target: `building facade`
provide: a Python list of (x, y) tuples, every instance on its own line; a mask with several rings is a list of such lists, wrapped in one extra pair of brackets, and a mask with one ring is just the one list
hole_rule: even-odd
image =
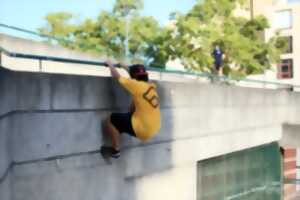
[[(250, 0), (251, 16), (263, 15), (270, 21), (270, 28), (264, 32), (265, 40), (268, 40), (277, 34), (281, 37), (284, 37), (288, 43), (288, 48), (286, 52), (281, 55), (281, 61), (273, 66), (271, 70), (266, 71), (264, 75), (260, 76), (256, 76), (256, 78), (262, 78), (267, 81), (276, 81), (286, 83), (293, 85), (300, 85), (300, 46), (296, 45), (300, 42), (300, 29), (298, 25), (300, 22), (300, 0), (266, 0), (262, 1), (258, 0)], [(298, 180), (300, 176), (298, 168), (300, 160), (299, 149), (285, 147), (283, 170), (285, 179), (294, 179)], [(284, 187), (284, 199), (294, 199), (296, 194), (296, 190), (300, 191), (300, 187), (296, 186), (297, 180), (292, 184), (286, 184)]]
[(300, 43), (300, 30), (297, 26), (297, 24), (300, 24), (300, 0), (266, 0), (262, 1), (256, 0), (251, 0), (251, 15), (254, 16), (263, 15), (269, 20), (270, 24), (270, 28), (264, 32), (264, 36), (267, 41), (277, 34), (281, 37), (284, 37), (288, 42), (289, 46), (286, 52), (281, 55), (281, 60), (278, 64), (274, 65), (271, 70), (266, 71), (264, 75), (260, 76), (253, 76), (257, 78), (262, 78), (267, 81), (277, 81), (294, 85), (300, 85), (300, 68), (298, 67), (300, 64), (300, 47), (295, 44)]

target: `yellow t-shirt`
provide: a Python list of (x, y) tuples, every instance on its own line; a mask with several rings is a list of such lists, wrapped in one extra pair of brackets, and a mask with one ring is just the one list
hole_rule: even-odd
[(133, 98), (133, 101), (135, 106), (135, 110), (132, 117), (132, 125), (137, 137), (143, 141), (145, 141), (151, 138), (156, 135), (159, 130), (161, 125), (160, 112), (159, 98), (156, 90), (156, 86), (154, 83), (150, 83), (133, 79), (123, 78), (125, 77), (120, 77), (118, 80), (121, 85), (130, 93)]

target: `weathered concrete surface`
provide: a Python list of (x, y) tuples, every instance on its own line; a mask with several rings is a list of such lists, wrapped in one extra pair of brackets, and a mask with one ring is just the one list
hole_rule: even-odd
[[(127, 110), (129, 99), (125, 91), (109, 78), (102, 78), (26, 73), (19, 73), (2, 70), (2, 85), (7, 87), (5, 96), (11, 96), (15, 95), (15, 99), (3, 101), (0, 113), (4, 114), (10, 112), (6, 109), (11, 107), (11, 111), (16, 111), (12, 119), (15, 126), (13, 137), (13, 153), (15, 161), (38, 159), (44, 157), (90, 150), (98, 147), (102, 139), (99, 135), (101, 120), (111, 110)], [(250, 129), (255, 130), (278, 127), (289, 118), (288, 106), (290, 94), (284, 91), (259, 90), (234, 87), (176, 83), (159, 83), (163, 121), (161, 132), (153, 141), (153, 143), (162, 143), (180, 139), (185, 139), (201, 137), (238, 132), (246, 132)], [(67, 141), (56, 142), (64, 137)], [(275, 139), (281, 138), (279, 133)], [(10, 84), (14, 88), (9, 90)], [(134, 145), (140, 145), (137, 141)], [(290, 120), (294, 119), (292, 114)]]
[[(234, 86), (202, 84), (198, 82), (158, 82), (159, 94), (161, 99), (162, 127), (159, 134), (152, 140), (145, 144), (127, 136), (122, 136), (122, 157), (111, 164), (104, 161), (97, 152), (104, 139), (100, 133), (102, 120), (110, 111), (127, 111), (130, 99), (128, 95), (117, 83), (106, 77), (80, 76), (22, 72), (13, 72), (0, 67), (0, 177), (6, 172), (11, 162), (16, 162), (0, 184), (0, 200), (54, 200), (75, 199), (98, 200), (102, 199), (121, 200), (173, 199), (184, 200), (196, 199), (196, 171), (197, 161), (281, 140), (283, 131), (282, 124), (300, 124), (300, 94), (284, 91), (234, 87)], [(52, 47), (29, 46), (30, 41), (22, 46), (22, 41), (3, 42), (0, 36), (0, 44), (12, 44), (14, 51), (26, 49), (33, 54), (40, 48), (44, 55), (58, 55)], [(52, 62), (48, 67), (55, 68), (57, 63)], [(69, 53), (63, 54), (68, 57)]]
[[(297, 121), (296, 116), (292, 111), (297, 111), (296, 104), (290, 104), (291, 99), (298, 98), (298, 94), (281, 91), (231, 87), (227, 86), (185, 83), (172, 83), (164, 82), (158, 83), (161, 98), (162, 118), (163, 124), (159, 135), (145, 145), (133, 138), (122, 136), (122, 157), (111, 165), (104, 162), (98, 153), (83, 153), (98, 150), (103, 140), (101, 132), (101, 120), (112, 110), (126, 110), (129, 104), (129, 98), (125, 91), (109, 78), (102, 78), (78, 76), (13, 72), (1, 69), (0, 73), (1, 79), (2, 93), (5, 97), (0, 110), (3, 116), (1, 121), (12, 138), (8, 143), (13, 149), (3, 157), (11, 155), (11, 160), (22, 163), (13, 167), (12, 176), (12, 200), (25, 199), (35, 200), (42, 199), (99, 199), (151, 199), (162, 193), (154, 192), (154, 188), (163, 188), (163, 185), (175, 181), (179, 188), (188, 185), (192, 186), (187, 190), (167, 190), (164, 195), (177, 199), (194, 199), (197, 179), (193, 180), (197, 161), (224, 154), (280, 140), (282, 132), (282, 123)], [(69, 158), (58, 158), (63, 155), (75, 155)], [(122, 188), (120, 193), (116, 192), (116, 188)], [(40, 160), (51, 157), (50, 161)]]
[[(15, 180), (13, 195), (13, 199), (17, 200), (30, 199), (35, 200), (42, 199), (71, 199), (78, 200), (85, 199), (92, 200), (119, 199), (117, 200), (160, 199), (196, 199), (195, 194), (196, 184), (195, 180), (196, 174), (196, 166), (191, 165), (174, 168), (143, 176), (130, 179), (124, 177), (123, 168), (119, 160), (110, 165), (105, 164), (98, 154), (87, 158), (83, 157), (74, 159), (69, 159), (61, 160), (58, 164), (54, 161), (16, 167)], [(28, 179), (31, 182), (28, 184)]]
[(9, 128), (11, 128), (10, 125), (10, 123), (8, 119), (0, 120), (0, 156), (1, 160), (0, 165), (0, 179), (5, 172), (11, 161), (10, 147), (11, 147), (10, 135), (11, 133)]
[[(296, 173), (296, 178), (299, 179), (300, 179), (300, 170), (299, 165), (300, 167), (300, 150), (298, 147), (297, 151), (296, 164), (297, 168)], [(300, 191), (300, 185), (298, 184), (297, 183), (296, 190), (299, 191)]]
[(284, 124), (282, 127), (284, 133), (280, 141), (281, 146), (284, 146), (290, 148), (300, 148), (300, 125), (290, 124)]
[(0, 199), (3, 200), (10, 200), (11, 191), (10, 178), (10, 173), (9, 168), (12, 160), (11, 147), (12, 146), (11, 137), (12, 131), (11, 126), (11, 122), (8, 118), (0, 120)]
[(5, 178), (0, 184), (0, 199), (3, 200), (9, 200), (13, 199), (12, 196), (12, 189), (11, 176), (9, 173)]

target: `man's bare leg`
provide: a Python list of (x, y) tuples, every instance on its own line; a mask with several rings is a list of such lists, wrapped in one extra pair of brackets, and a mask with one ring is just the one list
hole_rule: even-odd
[(120, 135), (119, 131), (115, 128), (113, 124), (111, 123), (110, 116), (106, 119), (105, 125), (106, 129), (106, 131), (110, 136), (112, 140), (112, 145), (115, 150), (119, 151), (120, 149)]
[(218, 73), (219, 76), (223, 76), (223, 67), (220, 67)]

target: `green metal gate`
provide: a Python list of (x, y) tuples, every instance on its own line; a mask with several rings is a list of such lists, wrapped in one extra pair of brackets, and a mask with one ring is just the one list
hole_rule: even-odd
[(245, 150), (198, 162), (197, 200), (281, 200), (282, 192), (282, 185), (281, 187), (282, 177), (281, 154), (277, 143), (273, 143), (267, 145)]

